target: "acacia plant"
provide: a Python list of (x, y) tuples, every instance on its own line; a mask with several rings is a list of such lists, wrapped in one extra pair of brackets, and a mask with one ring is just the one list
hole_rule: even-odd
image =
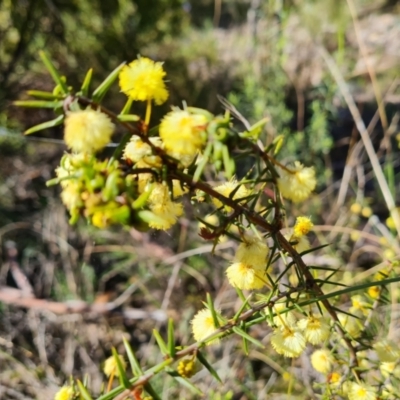
[[(166, 339), (155, 329), (154, 336), (164, 359), (159, 365), (141, 367), (128, 341), (124, 342), (126, 355), (113, 354), (105, 363), (104, 372), (110, 378), (103, 388), (93, 387), (83, 377), (60, 388), (55, 400), (90, 399), (104, 400), (133, 398), (160, 399), (162, 394), (156, 392), (150, 381), (157, 374), (168, 373), (195, 393), (200, 391), (189, 380), (202, 364), (218, 381), (219, 376), (206, 354), (206, 346), (224, 346), (224, 339), (231, 334), (242, 338), (245, 353), (249, 346), (269, 347), (281, 357), (295, 359), (307, 353), (314, 369), (324, 376), (324, 384), (315, 385), (314, 390), (325, 398), (365, 399), (396, 398), (396, 384), (399, 374), (398, 360), (400, 353), (398, 345), (389, 339), (380, 339), (369, 329), (372, 314), (387, 297), (386, 285), (399, 279), (389, 276), (397, 265), (391, 262), (372, 281), (356, 286), (343, 287), (334, 279), (337, 269), (326, 266), (307, 265), (302, 256), (325, 247), (311, 248), (307, 236), (314, 227), (310, 217), (289, 215), (289, 203), (303, 203), (317, 187), (314, 166), (304, 166), (299, 159), (287, 165), (279, 161), (280, 149), (284, 146), (283, 137), (277, 136), (267, 143), (261, 141), (259, 135), (266, 121), (242, 128), (232, 117), (237, 111), (226, 103), (226, 113), (214, 116), (209, 111), (189, 106), (174, 107), (156, 124), (150, 124), (153, 108), (167, 101), (168, 91), (163, 64), (143, 57), (119, 66), (93, 91), (89, 91), (92, 74), (89, 70), (79, 90), (73, 90), (43, 51), (41, 57), (56, 84), (53, 92), (29, 91), (34, 100), (16, 102), (19, 106), (53, 108), (58, 117), (27, 130), (26, 134), (64, 124), (64, 139), (69, 151), (63, 156), (52, 180), (47, 184), (62, 186), (61, 198), (70, 215), (71, 225), (82, 219), (99, 229), (117, 225), (139, 229), (169, 230), (189, 206), (196, 207), (202, 225), (200, 237), (216, 246), (225, 234), (239, 242), (233, 261), (226, 269), (226, 278), (235, 289), (241, 304), (233, 316), (215, 308), (210, 294), (204, 301), (203, 307), (192, 319), (193, 342), (176, 347), (173, 321), (169, 320)], [(111, 110), (101, 105), (105, 94), (117, 81), (127, 100), (122, 110)], [(105, 157), (103, 151), (114, 135), (117, 128), (123, 135), (111, 157)], [(362, 289), (366, 295), (352, 295), (352, 307), (343, 306), (342, 296)], [(237, 170), (237, 161), (244, 158), (251, 161), (249, 170)], [(252, 332), (256, 324), (266, 331), (262, 343)], [(134, 111), (139, 102), (145, 102), (145, 115), (139, 115)], [(218, 216), (218, 223), (210, 223), (206, 213)], [(374, 366), (365, 368), (366, 360)], [(132, 372), (126, 370), (129, 362)]]

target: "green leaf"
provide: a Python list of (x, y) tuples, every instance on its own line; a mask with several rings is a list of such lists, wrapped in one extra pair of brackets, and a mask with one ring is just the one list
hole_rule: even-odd
[(77, 380), (77, 385), (82, 399), (83, 398), (85, 400), (93, 400), (89, 393), (85, 387), (80, 380)]
[(139, 376), (143, 375), (143, 371), (136, 357), (132, 348), (126, 338), (123, 338), (123, 342), (127, 353), (130, 365), (134, 376)]
[(94, 69), (90, 68), (87, 73), (82, 84), (81, 88), (81, 92), (83, 96), (88, 96), (90, 83), (92, 78), (93, 70)]
[(60, 115), (60, 116), (53, 120), (45, 122), (30, 128), (23, 133), (26, 135), (28, 135), (42, 130), (51, 128), (62, 124), (64, 119), (64, 115)]
[(122, 386), (125, 388), (130, 388), (131, 386), (125, 370), (123, 366), (119, 355), (116, 349), (113, 346), (112, 351), (112, 353), (115, 361), (117, 365), (118, 372), (118, 376), (121, 387)]
[(221, 383), (222, 383), (222, 381), (219, 376), (215, 370), (205, 357), (200, 351), (197, 351), (197, 358), (202, 365), (206, 368), (215, 379)]
[(187, 379), (182, 377), (178, 374), (173, 372), (168, 372), (173, 378), (183, 386), (184, 386), (190, 390), (195, 394), (200, 395), (198, 396), (203, 396), (203, 393)]
[(50, 58), (45, 51), (39, 51), (39, 55), (56, 84), (59, 85), (59, 86), (61, 90), (64, 94), (68, 94), (68, 89), (67, 85), (62, 78), (51, 61)]
[(63, 106), (63, 101), (54, 101), (34, 100), (23, 100), (21, 101), (15, 101), (12, 103), (16, 106), (22, 107), (37, 108), (47, 108), (54, 109), (59, 108)]
[(129, 114), (133, 101), (134, 100), (130, 97), (129, 96), (127, 101), (124, 107), (120, 113), (120, 115), (125, 115)]
[(168, 349), (166, 344), (162, 338), (159, 332), (155, 329), (153, 329), (153, 334), (163, 355), (168, 355)]
[(200, 162), (197, 166), (197, 167), (193, 176), (193, 182), (197, 182), (199, 179), (204, 170), (204, 169), (207, 164), (212, 151), (213, 145), (210, 141), (206, 147), (204, 151), (203, 156)]
[(144, 386), (144, 388), (148, 394), (152, 397), (153, 400), (161, 400), (161, 398), (151, 385), (150, 383), (146, 383)]
[(121, 70), (125, 65), (125, 62), (124, 62), (111, 72), (108, 76), (99, 86), (93, 93), (92, 98), (94, 102), (100, 102), (103, 98), (112, 85), (118, 77)]
[(210, 294), (208, 292), (207, 294), (207, 304), (212, 315), (213, 319), (214, 325), (216, 329), (220, 327), (220, 322), (219, 322), (217, 314)]
[[(250, 298), (251, 300), (252, 294), (251, 294), (246, 298), (248, 299), (243, 299), (242, 298), (243, 302), (241, 306), (233, 318), (234, 321), (237, 321), (240, 316), (245, 308), (246, 308), (250, 309), (249, 304), (248, 305)], [(241, 289), (237, 289), (238, 292)], [(243, 293), (242, 294), (243, 296)]]
[(172, 318), (170, 318), (168, 322), (168, 352), (171, 358), (172, 356), (172, 359), (175, 355), (176, 351), (175, 347), (174, 328), (174, 323)]
[(265, 348), (265, 346), (259, 341), (251, 336), (240, 328), (238, 327), (232, 327), (233, 332), (234, 332), (240, 336), (251, 342), (257, 346), (261, 348)]
[(136, 122), (140, 120), (140, 116), (134, 114), (130, 114), (122, 115), (121, 114), (117, 116), (118, 120), (122, 122)]
[(26, 93), (30, 96), (35, 97), (40, 99), (51, 100), (63, 99), (64, 97), (65, 96), (56, 95), (50, 92), (41, 91), (35, 90), (30, 90)]

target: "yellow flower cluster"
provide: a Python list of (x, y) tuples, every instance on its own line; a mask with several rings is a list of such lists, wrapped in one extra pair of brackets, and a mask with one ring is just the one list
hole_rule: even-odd
[(74, 391), (72, 387), (70, 386), (64, 386), (60, 388), (60, 389), (55, 395), (54, 400), (72, 400), (74, 395)]
[(348, 399), (351, 400), (378, 400), (378, 398), (377, 393), (375, 388), (362, 382), (358, 383), (352, 382), (349, 389), (348, 394)]
[(151, 192), (149, 197), (148, 202), (150, 209), (154, 215), (154, 218), (149, 222), (149, 226), (156, 229), (165, 230), (169, 229), (173, 225), (177, 222), (177, 218), (182, 215), (183, 211), (183, 207), (181, 203), (179, 203), (172, 201), (169, 192), (168, 187), (160, 183), (154, 183), (150, 188)]
[(311, 363), (314, 369), (319, 372), (326, 375), (330, 372), (335, 361), (335, 360), (332, 354), (329, 350), (325, 349), (320, 349), (315, 351), (314, 351), (311, 356)]
[(286, 239), (290, 242), (295, 250), (299, 253), (303, 252), (310, 249), (310, 244), (306, 236), (314, 225), (308, 217), (301, 216), (296, 219), (295, 227), (288, 233), (284, 235)]
[(275, 329), (272, 335), (271, 340), (271, 344), (272, 346), (278, 354), (282, 354), (286, 357), (293, 358), (298, 357), (304, 350), (306, 346), (306, 340), (298, 327), (292, 326), (283, 326), (280, 328)]
[[(193, 335), (196, 342), (204, 339), (212, 334), (217, 328), (214, 324), (214, 322), (211, 311), (205, 307), (197, 313), (194, 317), (191, 322)], [(218, 342), (220, 340), (216, 339), (206, 343), (208, 345)], [(222, 321), (219, 319), (221, 323)]]
[(168, 93), (163, 78), (165, 77), (166, 73), (163, 68), (162, 63), (153, 61), (146, 57), (142, 57), (123, 67), (119, 75), (119, 84), (122, 92), (129, 96), (132, 100), (143, 101), (149, 101), (153, 100), (159, 105), (165, 102), (168, 98)]
[[(107, 358), (104, 364), (103, 370), (104, 374), (108, 377), (113, 376), (119, 377), (119, 371), (118, 369), (116, 360), (114, 356), (109, 356), (111, 357)], [(124, 370), (126, 369), (126, 362), (122, 356), (118, 354), (119, 359)]]
[(196, 367), (195, 360), (191, 359), (184, 359), (179, 362), (177, 367), (177, 371), (182, 377), (187, 378), (191, 378), (196, 372)]
[(202, 149), (207, 139), (206, 129), (209, 120), (203, 114), (193, 114), (186, 110), (177, 109), (168, 113), (161, 122), (159, 129), (159, 134), (164, 143), (165, 149), (168, 154), (180, 161), (183, 166), (189, 166), (194, 158)]
[(296, 203), (301, 202), (307, 199), (316, 186), (316, 182), (315, 171), (313, 167), (304, 167), (299, 161), (295, 161), (294, 167), (285, 169), (278, 166), (277, 170), (279, 177), (277, 180), (277, 184), (280, 192), (283, 197), (291, 200)]
[[(130, 161), (135, 164), (141, 161), (140, 168), (149, 167), (147, 168), (156, 167), (161, 167), (162, 163), (161, 158), (158, 156), (153, 154), (151, 146), (147, 143), (143, 142), (141, 138), (137, 136), (132, 136), (132, 137), (126, 146), (123, 152), (123, 158)], [(162, 140), (158, 137), (150, 137), (149, 141), (155, 146), (162, 149), (163, 145)]]
[(68, 147), (73, 151), (77, 153), (94, 153), (104, 148), (109, 143), (114, 130), (114, 125), (106, 114), (90, 109), (85, 110), (68, 112), (65, 121), (64, 139)]
[[(237, 182), (236, 178), (232, 178), (230, 181), (218, 186), (214, 187), (215, 191), (226, 197), (230, 197), (231, 193), (235, 192), (231, 199), (236, 200), (241, 199), (250, 195), (250, 193), (244, 185)], [(224, 205), (219, 199), (213, 198), (212, 200), (216, 207), (220, 208)], [(228, 212), (232, 211), (232, 207), (225, 205), (224, 208), (225, 211)]]
[(302, 319), (297, 323), (298, 327), (302, 330), (305, 337), (308, 342), (314, 345), (318, 345), (328, 339), (330, 335), (330, 326), (327, 320), (321, 317), (311, 315), (306, 318)]
[(245, 237), (243, 241), (237, 249), (233, 264), (227, 269), (226, 273), (230, 284), (242, 290), (260, 289), (265, 285), (266, 281), (265, 273), (267, 258), (269, 251), (268, 247), (263, 240), (251, 237)]

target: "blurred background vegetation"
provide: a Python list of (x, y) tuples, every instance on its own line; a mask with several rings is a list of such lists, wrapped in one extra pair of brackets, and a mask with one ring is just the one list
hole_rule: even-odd
[[(312, 212), (316, 224), (333, 224), (338, 216), (327, 211), (333, 209), (349, 151), (360, 141), (354, 123), (318, 50), (318, 45), (326, 48), (342, 71), (366, 123), (373, 120), (377, 106), (366, 64), (360, 53), (347, 3), (342, 0), (0, 0), (0, 232), (2, 257), (0, 287), (18, 287), (11, 272), (10, 247), (19, 251), (16, 259), (32, 285), (37, 299), (102, 303), (119, 299), (118, 307), (106, 314), (68, 314), (61, 316), (0, 303), (0, 399), (23, 399), (50, 398), (67, 377), (89, 375), (94, 389), (102, 383), (101, 363), (110, 353), (111, 346), (120, 347), (122, 335), (129, 338), (144, 364), (157, 361), (159, 355), (150, 339), (152, 327), (164, 328), (166, 315), (175, 318), (182, 344), (190, 341), (189, 321), (209, 291), (223, 308), (234, 307), (235, 294), (225, 285), (224, 270), (226, 251), (211, 257), (209, 245), (200, 240), (193, 219), (197, 212), (190, 209), (178, 228), (167, 234), (114, 230), (100, 232), (84, 224), (71, 228), (56, 189), (46, 187), (64, 150), (61, 128), (26, 138), (21, 133), (28, 127), (52, 118), (51, 112), (13, 108), (12, 101), (25, 98), (27, 89), (52, 90), (53, 84), (38, 57), (38, 50), (46, 49), (71, 86), (78, 86), (89, 68), (94, 68), (94, 86), (123, 61), (131, 61), (139, 54), (165, 62), (170, 93), (169, 102), (153, 115), (154, 122), (173, 105), (187, 104), (219, 113), (224, 111), (218, 95), (227, 99), (251, 125), (264, 117), (270, 118), (261, 138), (267, 143), (278, 135), (284, 135), (284, 161), (300, 159), (318, 169), (319, 195), (293, 213)], [(398, 167), (396, 160), (399, 111), (400, 8), (396, 1), (356, 0), (359, 30), (385, 100), (389, 127), (378, 121), (370, 129), (395, 196)], [(248, 362), (243, 363), (239, 344), (233, 340), (222, 348), (213, 350), (218, 370), (227, 384), (218, 385), (202, 371), (193, 380), (214, 399), (261, 399), (273, 387), (277, 394), (286, 384), (284, 375), (267, 354), (251, 353)], [(341, 207), (357, 202), (383, 221), (388, 215), (383, 206), (362, 148), (357, 159), (365, 179), (362, 188), (358, 179), (350, 178), (347, 196)], [(349, 242), (349, 234), (329, 238), (337, 243), (331, 262), (349, 264), (349, 254), (366, 243)], [(165, 398), (191, 398), (189, 393), (164, 378), (154, 380)], [(310, 396), (313, 374), (308, 365), (308, 378), (300, 374), (305, 365), (295, 365), (300, 383), (293, 390), (300, 396)], [(368, 253), (351, 260), (349, 268), (368, 268), (382, 257)], [(105, 104), (115, 111), (123, 107), (124, 99), (117, 88), (107, 96)], [(360, 216), (343, 213), (342, 223), (357, 227), (364, 226), (366, 219)], [(134, 317), (134, 309), (140, 309), (145, 313)], [(237, 130), (244, 126), (237, 121)]]

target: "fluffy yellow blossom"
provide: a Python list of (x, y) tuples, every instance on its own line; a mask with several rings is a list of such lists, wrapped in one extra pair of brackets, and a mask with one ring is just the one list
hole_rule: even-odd
[(320, 344), (326, 340), (330, 335), (330, 326), (328, 322), (327, 322), (325, 318), (313, 316), (308, 317), (300, 320), (297, 325), (303, 332), (303, 334), (308, 342), (314, 345)]
[(177, 367), (177, 371), (182, 377), (187, 378), (191, 378), (196, 372), (196, 364), (195, 360), (191, 359), (183, 359), (181, 360), (180, 360)]
[(78, 182), (71, 180), (68, 185), (64, 187), (61, 193), (61, 199), (63, 203), (66, 207), (70, 211), (77, 208), (83, 204), (82, 202), (79, 184)]
[(361, 215), (366, 218), (369, 218), (373, 213), (372, 209), (369, 207), (363, 207), (361, 211)]
[(237, 250), (234, 257), (235, 261), (242, 262), (246, 263), (256, 268), (261, 268), (265, 269), (269, 249), (265, 242), (265, 240), (257, 238), (258, 237), (245, 236), (242, 241)]
[(232, 264), (227, 270), (226, 272), (229, 282), (232, 286), (236, 287), (242, 290), (246, 290), (259, 289), (263, 287), (265, 283), (264, 269), (257, 269), (250, 265), (243, 262), (238, 262)]
[(384, 378), (388, 378), (391, 375), (398, 379), (400, 379), (400, 366), (397, 360), (395, 361), (397, 362), (382, 362), (379, 367), (382, 374)]
[(150, 227), (155, 229), (166, 230), (168, 229), (177, 222), (177, 218), (183, 214), (183, 208), (182, 204), (171, 201), (168, 189), (168, 187), (159, 183), (153, 185), (151, 193), (148, 200), (151, 211), (155, 214), (156, 218), (151, 222), (149, 224)]
[(337, 387), (339, 384), (342, 377), (338, 372), (331, 372), (327, 377), (327, 382), (333, 387)]
[[(230, 181), (223, 184), (215, 187), (214, 190), (224, 196), (229, 198), (231, 193), (235, 190), (235, 192), (233, 196), (233, 200), (240, 199), (249, 196), (250, 193), (245, 186), (237, 182), (237, 180), (233, 178)], [(221, 208), (223, 204), (219, 199), (213, 198), (212, 200), (216, 207)], [(232, 211), (232, 207), (224, 205), (224, 210), (228, 212)]]
[(319, 372), (323, 374), (328, 374), (330, 371), (335, 360), (330, 351), (326, 349), (321, 349), (314, 351), (311, 356), (311, 363), (314, 369)]
[(172, 186), (173, 196), (174, 198), (178, 198), (182, 196), (186, 193), (188, 192), (188, 191), (187, 187), (182, 187), (182, 185), (180, 181), (175, 179), (173, 180), (172, 181)]
[(54, 400), (72, 400), (74, 393), (74, 391), (72, 387), (70, 386), (64, 386), (60, 388), (60, 389), (55, 395)]
[(299, 161), (295, 161), (294, 167), (289, 167), (288, 170), (278, 167), (277, 170), (279, 177), (277, 180), (278, 187), (280, 192), (283, 197), (291, 200), (296, 203), (307, 199), (316, 186), (316, 182), (315, 171), (313, 167), (304, 167)]
[(141, 101), (146, 101), (153, 100), (159, 105), (165, 102), (168, 98), (168, 93), (163, 78), (165, 77), (166, 73), (163, 68), (162, 63), (153, 61), (145, 57), (140, 57), (140, 58), (123, 67), (119, 75), (119, 84), (122, 92), (134, 100)]
[(280, 328), (277, 328), (272, 335), (271, 340), (271, 344), (277, 353), (292, 358), (298, 357), (304, 350), (306, 346), (306, 341), (304, 337), (298, 328), (292, 327), (284, 327)]
[(350, 208), (350, 211), (355, 214), (360, 214), (362, 209), (361, 205), (358, 203), (353, 203)]
[(367, 291), (368, 295), (373, 299), (377, 299), (379, 296), (381, 288), (378, 286), (371, 286), (373, 287), (369, 287)]
[(203, 115), (190, 113), (187, 111), (178, 109), (170, 112), (165, 116), (161, 122), (159, 129), (159, 134), (164, 143), (165, 149), (169, 155), (181, 161), (182, 165), (187, 166), (191, 163), (194, 157), (202, 148), (207, 139), (206, 130), (208, 119)]
[(346, 314), (340, 314), (339, 313), (338, 318), (340, 322), (343, 327), (352, 338), (357, 338), (361, 335), (363, 326), (362, 327), (362, 323), (359, 319)]
[(383, 339), (374, 344), (373, 347), (377, 354), (380, 361), (383, 362), (394, 362), (398, 360), (400, 356), (400, 350), (398, 345), (394, 342), (389, 339)]
[[(213, 333), (217, 329), (215, 325), (214, 326), (214, 321), (210, 310), (206, 308), (199, 311), (194, 317), (191, 322), (192, 326), (192, 330), (195, 341), (200, 341), (204, 339)], [(207, 345), (218, 342), (220, 340), (216, 339), (207, 343)]]
[(295, 226), (294, 227), (294, 235), (298, 238), (299, 238), (309, 233), (310, 231), (313, 227), (314, 226), (310, 219), (310, 218), (302, 216), (298, 217), (297, 217)]
[[(149, 144), (143, 142), (141, 138), (137, 136), (132, 136), (132, 137), (126, 146), (123, 152), (123, 158), (132, 162), (136, 163), (143, 159), (145, 163), (150, 166), (159, 167), (161, 166), (161, 161), (160, 157), (152, 154), (152, 150)], [(149, 139), (152, 144), (157, 147), (162, 148), (163, 144), (159, 137), (151, 137)]]
[(375, 388), (364, 383), (352, 383), (348, 394), (348, 399), (351, 400), (376, 400), (378, 399)]
[(90, 109), (85, 110), (68, 112), (65, 121), (64, 139), (68, 147), (77, 153), (93, 153), (102, 149), (109, 143), (114, 129), (114, 125), (106, 114)]
[[(118, 366), (117, 368), (117, 363), (114, 356), (109, 356), (111, 357), (107, 358), (104, 364), (103, 371), (106, 376), (109, 377), (112, 375), (118, 377), (119, 375)], [(126, 366), (126, 362), (125, 361), (121, 355), (118, 356), (121, 362), (123, 368), (125, 371)]]
[[(284, 312), (286, 313), (281, 313), (281, 311), (285, 310), (287, 307), (285, 303), (276, 303), (273, 308), (273, 312), (277, 314), (273, 319), (273, 325), (278, 326), (276, 327), (289, 326), (294, 326), (296, 323), (296, 319), (295, 315), (292, 311)], [(269, 314), (269, 310), (266, 308), (265, 310), (267, 314)]]

